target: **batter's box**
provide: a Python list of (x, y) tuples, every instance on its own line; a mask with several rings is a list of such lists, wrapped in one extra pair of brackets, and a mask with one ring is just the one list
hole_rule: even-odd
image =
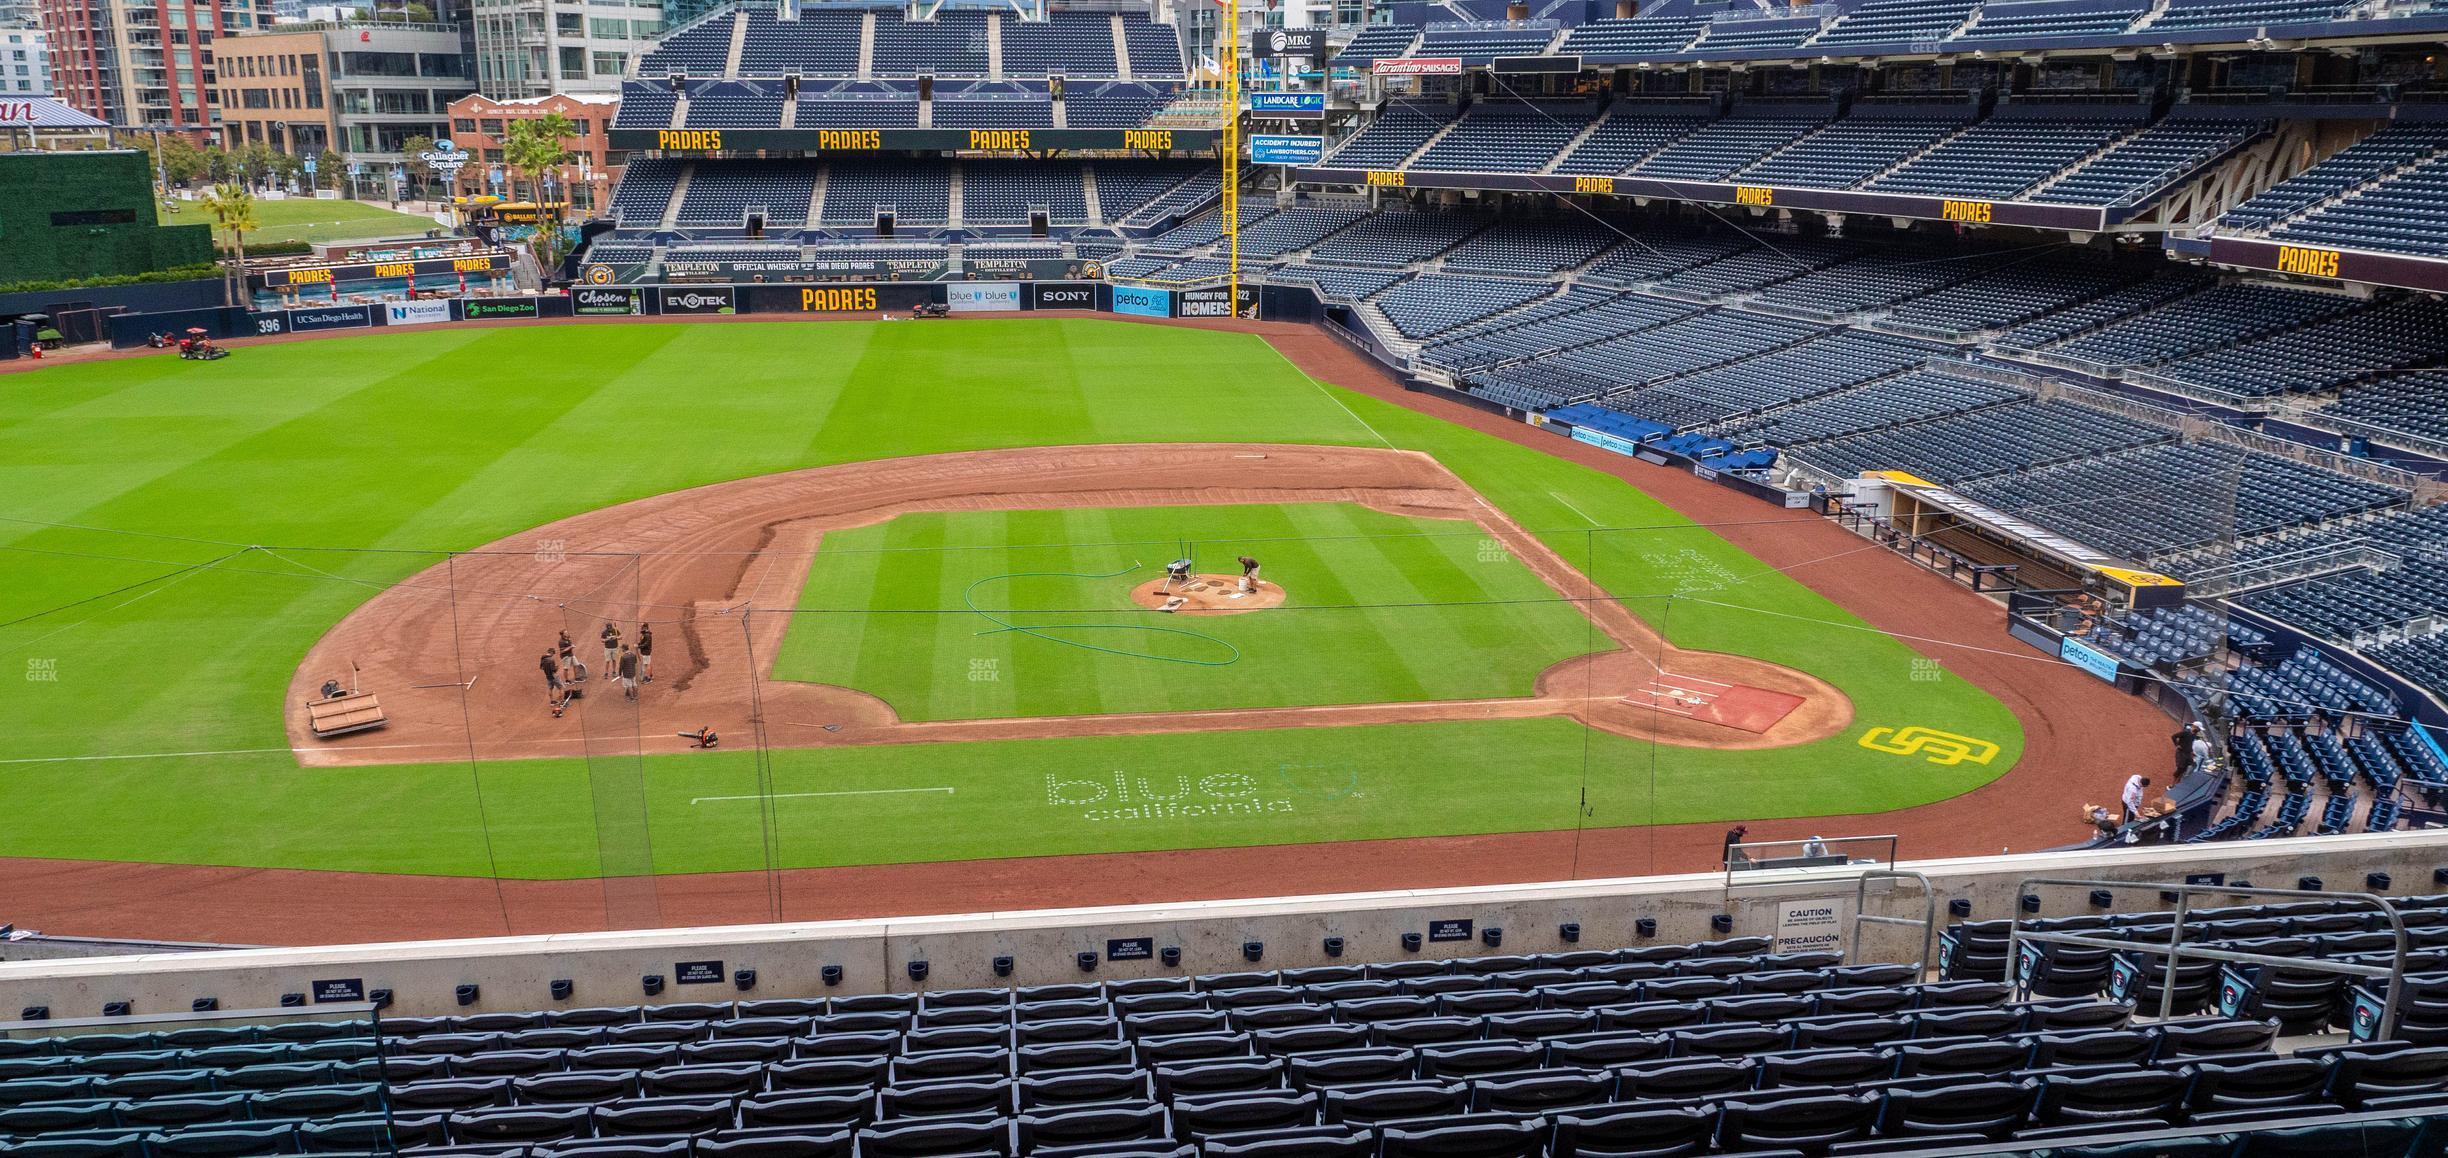
[(1660, 672), (1651, 685), (1625, 696), (1626, 701), (1666, 713), (1757, 734), (1765, 734), (1804, 702), (1800, 696), (1695, 676)]

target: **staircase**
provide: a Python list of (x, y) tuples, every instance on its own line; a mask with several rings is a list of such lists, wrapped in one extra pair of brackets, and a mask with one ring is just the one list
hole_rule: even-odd
[[(685, 164), (676, 180), (669, 202), (659, 223), (659, 228), (666, 230), (676, 229), (680, 210), (692, 180), (694, 169), (693, 164)], [(684, 99), (681, 104), (686, 105)]]
[(1002, 33), (1003, 17), (999, 14), (990, 14), (987, 23), (988, 79), (998, 81), (1004, 79), (1003, 68)]
[(1082, 164), (1083, 194), (1087, 213), (1086, 224), (1090, 228), (1102, 226), (1104, 222), (1101, 203), (1101, 197), (1094, 164)]
[(964, 223), (964, 178), (965, 170), (956, 162), (951, 168), (948, 183), (946, 229), (960, 229)]
[(1111, 35), (1114, 49), (1118, 78), (1124, 81), (1130, 81), (1135, 79), (1124, 23), (1120, 15), (1116, 14), (1110, 18)]
[(874, 54), (876, 38), (876, 17), (873, 11), (862, 14), (856, 74), (859, 79), (872, 79)]
[(1612, 118), (1615, 109), (1611, 104), (1607, 110), (1576, 134), (1566, 143), (1539, 169), (1540, 173), (1552, 173), (1559, 164), (1590, 139)]
[(829, 165), (819, 165), (805, 220), (807, 229), (811, 230), (821, 228), (825, 202), (829, 185)]
[(734, 14), (729, 45), (726, 57), (724, 76), (740, 76), (740, 68), (749, 22), (746, 12), (741, 11)]

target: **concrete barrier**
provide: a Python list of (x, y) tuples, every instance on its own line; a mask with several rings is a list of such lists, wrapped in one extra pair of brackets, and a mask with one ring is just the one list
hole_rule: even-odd
[[(1853, 961), (1912, 961), (1921, 951), (1917, 930), (1876, 924), (1852, 944), (1853, 879), (1826, 876), (1728, 888), (1721, 874), (1690, 875), (1082, 909), (301, 948), (229, 950), (0, 963), (0, 1019), (37, 1004), (58, 1017), (95, 1016), (107, 1001), (129, 1001), (138, 1016), (186, 1010), (197, 997), (216, 997), (223, 1008), (274, 1008), (284, 995), (364, 989), (392, 991), (394, 1014), (423, 1015), (581, 1006), (942, 989), (1329, 965), (1326, 938), (1342, 937), (1342, 962), (1534, 953), (1777, 933), (1788, 908), (1834, 906)], [(2330, 891), (2362, 891), (2368, 873), (2387, 872), (2398, 895), (2432, 891), (2434, 867), (2448, 862), (2448, 830), (1927, 861), (1897, 866), (1929, 877), (1942, 926), (1951, 900), (1966, 900), (1976, 920), (2014, 915), (2021, 881), (2034, 876), (2176, 883), (2190, 875), (2223, 873), (2223, 883), (2285, 888), (2316, 875)], [(1930, 902), (1914, 882), (1897, 880), (1868, 890), (1870, 913), (1918, 918)], [(2085, 889), (2044, 889), (2039, 915), (2093, 913)], [(572, 997), (556, 1003), (548, 987), (556, 979), (572, 982)], [(459, 985), (477, 985), (477, 1000), (462, 1008), (453, 996)], [(755, 971), (753, 986), (743, 991), (733, 979), (742, 968)], [(1653, 938), (1634, 932), (1642, 917), (1657, 921)], [(1013, 959), (1008, 978), (992, 971), (998, 955)], [(1577, 946), (1561, 939), (1567, 922), (1580, 926)], [(1405, 951), (1404, 933), (1422, 934), (1420, 949)], [(644, 992), (648, 975), (662, 979), (660, 994)], [(916, 961), (928, 963), (923, 982), (909, 976)], [(840, 967), (839, 983), (825, 983), (826, 966)], [(1712, 926), (1719, 915), (1731, 919), (1730, 935)], [(1179, 949), (1178, 965), (1163, 962), (1165, 948)], [(2126, 895), (2123, 908), (2149, 905)]]

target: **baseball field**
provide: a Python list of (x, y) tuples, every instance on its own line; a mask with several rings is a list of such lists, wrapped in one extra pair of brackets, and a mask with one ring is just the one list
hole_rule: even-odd
[[(1505, 438), (1314, 377), (1251, 334), (1083, 319), (996, 318), (937, 323), (639, 324), (440, 329), (252, 346), (219, 363), (137, 356), (0, 376), (0, 856), (24, 865), (115, 863), (535, 881), (1139, 854), (1881, 814), (1960, 797), (2016, 770), (2030, 726), (1936, 645), (1875, 628), (1804, 580), (1894, 562), (1860, 543), (1773, 566), (1613, 474), (1542, 447), (1584, 449), (1535, 430)], [(655, 681), (630, 703), (600, 673), (565, 717), (550, 714), (536, 661), (559, 627), (590, 650), (601, 619), (656, 625)], [(1142, 594), (1177, 556), (1225, 582), (1256, 557), (1267, 605), (1165, 614)], [(327, 744), (302, 735), (303, 697), (328, 677), (380, 694), (392, 726)], [(690, 751), (672, 725), (720, 727), (721, 750)], [(1971, 599), (1930, 578), (1897, 598)]]

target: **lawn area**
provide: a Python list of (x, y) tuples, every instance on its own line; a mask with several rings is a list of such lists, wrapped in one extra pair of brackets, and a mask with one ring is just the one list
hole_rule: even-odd
[[(1347, 503), (1125, 509), (926, 513), (825, 536), (776, 664), (776, 677), (851, 687), (881, 697), (907, 720), (1164, 711), (1527, 696), (1539, 670), (1592, 648), (1612, 646), (1582, 615), (1509, 554), (1481, 555), (1481, 529), (1464, 521), (1403, 518)], [(1131, 605), (1127, 593), (1185, 549), (1206, 573), (1238, 573), (1234, 558), (1250, 552), (1287, 595), (1284, 606), (1248, 615), (1153, 617)]]
[[(288, 242), (325, 242), (390, 237), (418, 237), (438, 225), (431, 218), (394, 211), (380, 205), (350, 200), (328, 200), (300, 197), (273, 200), (258, 197), (255, 204), (261, 228), (246, 235), (248, 246)], [(198, 202), (174, 202), (179, 212), (165, 216), (165, 223), (211, 223), (210, 213)], [(227, 232), (216, 229), (216, 243), (227, 245)]]
[[(1254, 337), (1101, 320), (1017, 318), (951, 322), (560, 326), (386, 334), (247, 348), (219, 363), (150, 355), (0, 376), (0, 665), (12, 671), (0, 704), (0, 855), (535, 877), (591, 876), (633, 852), (666, 873), (763, 866), (757, 804), (703, 798), (858, 787), (957, 789), (953, 792), (776, 799), (776, 863), (816, 865), (1468, 832), (1869, 811), (1928, 802), (1978, 787), (2013, 766), (2022, 733), (2004, 706), (1616, 478), (1308, 378)], [(806, 750), (701, 755), (301, 769), (281, 726), (287, 679), (316, 638), (372, 593), (446, 556), (563, 516), (682, 488), (830, 463), (995, 447), (1167, 441), (1348, 443), (1425, 450), (1683, 646), (1745, 652), (1821, 674), (1854, 700), (1854, 728), (1801, 748), (1731, 754), (1649, 745), (1551, 720)], [(1334, 649), (1394, 647), (1400, 664), (1330, 654), (1315, 661), (1350, 694), (1383, 695), (1396, 679), (1441, 687), (1506, 686), (1580, 637), (1536, 616), (1502, 625), (1522, 641), (1372, 624)], [(1158, 797), (1185, 768), (1251, 777), (1253, 798), (1293, 809), (1101, 819), (1084, 781), (1146, 778)], [(992, 703), (927, 691), (938, 712), (1046, 711), (1031, 696), (1152, 703), (1138, 676), (1082, 669)], [(1990, 765), (1942, 766), (1858, 747), (1863, 728), (1916, 724), (1996, 741), (2004, 750)], [(1468, 597), (1444, 545), (1319, 558), (1319, 577), (1391, 569), (1432, 578), (1442, 599)], [(1306, 537), (1356, 513), (1212, 507), (1217, 539), (1287, 524)], [(912, 574), (882, 585), (900, 598), (958, 606), (953, 579)], [(880, 537), (990, 533), (948, 518), (872, 529)], [(1094, 542), (1107, 530), (1081, 525), (1003, 541)], [(1172, 526), (1122, 525), (1107, 539), (1189, 537)], [(861, 679), (917, 687), (879, 655)], [(797, 661), (818, 665), (865, 649), (816, 647)], [(1268, 577), (1309, 565), (1272, 546)]]

